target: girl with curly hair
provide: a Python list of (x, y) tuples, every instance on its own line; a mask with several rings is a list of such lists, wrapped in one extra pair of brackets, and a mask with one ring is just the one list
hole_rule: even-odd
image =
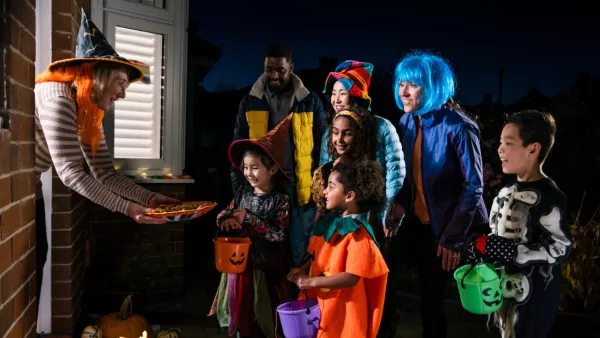
[(385, 184), (379, 163), (375, 161), (364, 161), (354, 164), (338, 163), (332, 168), (325, 191), (326, 208), (331, 212), (321, 219), (314, 228), (307, 252), (311, 259), (301, 269), (292, 269), (287, 278), (301, 289), (305, 289), (309, 298), (318, 300), (321, 316), (317, 337), (360, 337), (375, 338), (379, 329), (384, 303), (387, 282), (388, 268), (380, 251), (373, 230), (367, 219), (367, 211), (379, 211), (385, 205)]
[(313, 176), (312, 195), (317, 207), (317, 212), (315, 218), (315, 224), (325, 215), (326, 211), (324, 190), (327, 186), (328, 178), (334, 165), (341, 163), (345, 163), (349, 164), (367, 160), (374, 160), (377, 147), (377, 137), (375, 132), (374, 120), (371, 114), (366, 110), (359, 107), (345, 109), (339, 112), (334, 116), (333, 121), (329, 128), (329, 135), (331, 135), (327, 142), (328, 150), (333, 160), (319, 167), (314, 171)]

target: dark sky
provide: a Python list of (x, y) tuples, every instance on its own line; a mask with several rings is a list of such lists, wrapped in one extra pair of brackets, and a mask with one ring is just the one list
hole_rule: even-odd
[[(328, 7), (318, 6), (315, 1), (289, 2), (244, 2), (239, 4), (223, 1), (212, 3), (209, 10), (196, 0), (190, 0), (191, 17), (199, 24), (198, 35), (222, 48), (222, 58), (202, 83), (209, 90), (216, 90), (219, 84), (239, 88), (252, 84), (261, 75), (265, 46), (274, 41), (286, 42), (293, 48), (295, 69), (317, 68), (319, 56), (334, 56), (341, 60), (352, 59), (374, 63), (375, 71), (391, 71), (404, 54), (413, 49), (426, 49), (439, 53), (451, 62), (458, 79), (457, 99), (464, 104), (474, 104), (480, 102), (487, 91), (496, 99), (498, 89), (498, 68), (504, 65), (504, 103), (510, 102), (526, 94), (529, 88), (536, 87), (547, 96), (573, 83), (577, 72), (587, 71), (600, 76), (600, 44), (598, 24), (600, 17), (585, 17), (564, 14), (560, 16), (506, 16), (497, 8), (436, 8), (435, 3), (426, 1), (396, 1), (381, 5), (376, 1), (363, 1), (360, 6), (347, 1), (334, 3)], [(522, 12), (520, 8), (510, 7), (505, 10), (513, 13)]]

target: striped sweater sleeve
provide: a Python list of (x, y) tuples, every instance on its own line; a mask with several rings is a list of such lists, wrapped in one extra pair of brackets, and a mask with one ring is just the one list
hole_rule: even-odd
[(85, 145), (81, 145), (84, 155), (94, 177), (101, 183), (113, 192), (126, 198), (137, 202), (142, 205), (147, 206), (154, 193), (138, 185), (131, 180), (115, 170), (113, 160), (105, 141), (104, 133), (102, 133), (102, 138), (94, 158), (90, 146)]
[(114, 193), (86, 172), (84, 166), (84, 159), (77, 132), (75, 106), (68, 98), (58, 97), (45, 102), (38, 112), (40, 124), (44, 132), (50, 154), (57, 173), (65, 185), (93, 202), (110, 210), (126, 214), (129, 206), (129, 201)]

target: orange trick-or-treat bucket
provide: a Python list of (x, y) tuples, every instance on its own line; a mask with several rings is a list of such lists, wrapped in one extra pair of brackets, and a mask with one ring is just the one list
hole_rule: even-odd
[(249, 252), (249, 248), (252, 242), (249, 238), (218, 237), (214, 240), (215, 246), (215, 261), (217, 270), (223, 273), (234, 274), (242, 273), (246, 268)]

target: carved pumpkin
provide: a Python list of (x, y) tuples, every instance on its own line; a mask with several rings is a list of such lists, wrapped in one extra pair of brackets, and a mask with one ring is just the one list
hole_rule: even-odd
[(131, 299), (132, 295), (128, 295), (125, 299), (122, 304), (119, 312), (110, 313), (101, 317), (97, 320), (96, 325), (99, 327), (103, 334), (103, 338), (138, 337), (142, 336), (145, 330), (148, 338), (153, 338), (153, 332), (150, 324), (140, 315), (132, 313), (132, 303)]
[(103, 338), (103, 336), (102, 332), (98, 326), (92, 325), (93, 326), (88, 326), (84, 329), (82, 333), (81, 338)]
[(230, 274), (238, 274), (243, 272), (246, 268), (249, 249), (252, 241), (248, 238), (219, 237), (214, 240), (215, 244), (215, 262), (218, 271)]
[(156, 338), (179, 338), (179, 334), (180, 330), (171, 328), (171, 329), (158, 332)]

